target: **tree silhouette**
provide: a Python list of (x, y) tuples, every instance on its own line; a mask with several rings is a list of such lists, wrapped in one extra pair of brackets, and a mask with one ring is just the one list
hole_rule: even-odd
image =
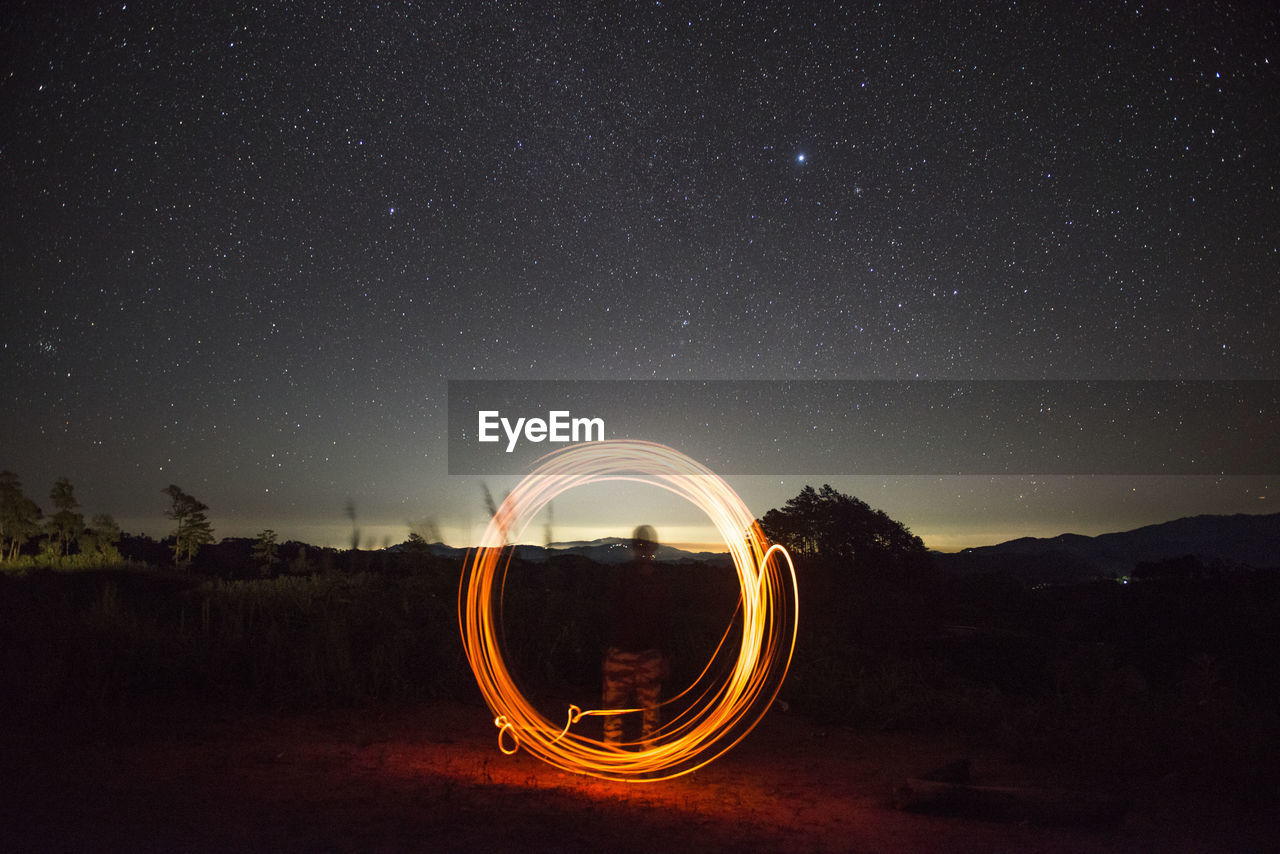
[(0, 473), (0, 559), (13, 559), (19, 555), (22, 547), (29, 538), (40, 532), (40, 520), (43, 514), (38, 505), (23, 494), (19, 477), (15, 473), (6, 470)]
[(173, 548), (175, 563), (180, 567), (186, 567), (194, 557), (200, 546), (213, 542), (212, 528), (204, 512), (209, 509), (206, 505), (184, 492), (176, 485), (171, 484), (164, 491), (171, 499), (170, 509), (166, 511), (166, 515), (177, 523), (177, 527), (173, 534), (175, 541)]
[(84, 527), (84, 516), (75, 511), (80, 505), (74, 494), (73, 487), (68, 478), (63, 476), (56, 480), (50, 494), (50, 498), (57, 511), (49, 520), (47, 527), (51, 538), (57, 545), (59, 554), (65, 556)]
[(914, 536), (907, 527), (856, 498), (839, 492), (825, 483), (819, 491), (807, 485), (781, 509), (770, 510), (760, 521), (762, 529), (769, 539), (784, 546), (794, 555), (820, 558), (834, 562), (851, 563), (860, 571), (884, 571), (920, 567), (927, 559), (928, 553), (919, 537)]
[(96, 514), (92, 520), (86, 542), (82, 544), (101, 558), (112, 560), (118, 560), (120, 556), (116, 546), (121, 536), (121, 529), (110, 514)]
[(252, 548), (252, 557), (257, 563), (261, 574), (270, 576), (276, 566), (280, 564), (281, 560), (278, 553), (277, 534), (273, 529), (265, 529), (258, 536)]

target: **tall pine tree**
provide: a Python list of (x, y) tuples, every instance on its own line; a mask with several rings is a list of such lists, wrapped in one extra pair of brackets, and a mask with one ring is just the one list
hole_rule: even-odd
[(164, 491), (170, 498), (171, 504), (165, 515), (176, 521), (177, 527), (173, 534), (175, 540), (173, 548), (175, 564), (182, 569), (188, 566), (201, 545), (213, 542), (212, 529), (206, 515), (207, 506), (182, 490), (176, 485), (171, 484)]

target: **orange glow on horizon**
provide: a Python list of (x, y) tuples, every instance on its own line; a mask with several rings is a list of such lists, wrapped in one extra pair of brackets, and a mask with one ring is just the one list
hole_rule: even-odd
[[(575, 445), (548, 455), (504, 500), (487, 527), (481, 544), (470, 557), (459, 590), (459, 622), (467, 658), (498, 728), (499, 749), (508, 754), (521, 749), (560, 769), (611, 779), (628, 781), (668, 779), (698, 769), (738, 743), (759, 721), (778, 692), (794, 651), (798, 613), (795, 573), (790, 557), (780, 545), (770, 545), (736, 492), (706, 467), (667, 446), (630, 439)], [(736, 617), (742, 619), (736, 659), (722, 684), (713, 684), (712, 663), (734, 651), (726, 645), (737, 623), (733, 619), (700, 677), (679, 696), (695, 695), (694, 704), (660, 728), (652, 748), (624, 751), (572, 731), (582, 718), (636, 711), (568, 708), (562, 721), (552, 722), (531, 706), (515, 686), (499, 648), (502, 591), (511, 557), (507, 544), (520, 541), (522, 530), (544, 505), (566, 490), (602, 481), (627, 481), (657, 486), (686, 499), (708, 515), (733, 559), (741, 589)]]

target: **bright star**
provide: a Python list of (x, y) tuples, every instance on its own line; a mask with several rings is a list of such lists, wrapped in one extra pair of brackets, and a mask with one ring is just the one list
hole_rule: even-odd
[(805, 162), (806, 158), (805, 154), (801, 153), (797, 155), (797, 162), (801, 163)]

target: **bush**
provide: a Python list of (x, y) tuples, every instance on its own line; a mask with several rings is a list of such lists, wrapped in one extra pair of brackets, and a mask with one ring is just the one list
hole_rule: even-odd
[(470, 680), (457, 635), (453, 576), (326, 575), (232, 582), (210, 581), (123, 566), (107, 570), (67, 573), (38, 568), (0, 576), (0, 694), (10, 698), (1, 714), (30, 722), (67, 716), (91, 718), (132, 702), (157, 689), (230, 699), (275, 708), (354, 703), (373, 698), (425, 698), (456, 690)]

